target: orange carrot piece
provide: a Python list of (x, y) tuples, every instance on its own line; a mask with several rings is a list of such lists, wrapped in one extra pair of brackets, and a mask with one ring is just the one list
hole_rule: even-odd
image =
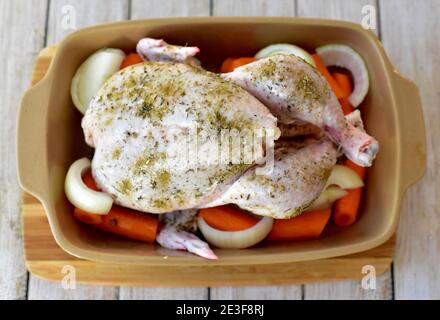
[[(334, 205), (333, 222), (338, 226), (343, 227), (347, 227), (355, 223), (360, 205), (362, 192), (362, 188), (355, 189), (351, 189), (347, 190), (347, 195), (336, 201)], [(343, 110), (344, 115), (351, 113), (354, 109), (350, 104), (348, 99), (352, 91), (352, 86), (350, 78), (348, 75), (341, 73), (334, 73), (333, 75), (343, 91), (345, 96), (339, 100)], [(366, 168), (360, 166), (347, 159), (344, 161), (344, 165), (350, 168), (356, 172), (363, 181), (365, 177)]]
[(224, 205), (226, 206), (221, 206), (203, 209), (199, 210), (199, 215), (205, 220), (207, 224), (216, 229), (226, 231), (238, 231), (245, 230), (255, 225), (259, 220), (255, 217), (234, 206), (230, 205)]
[(346, 115), (354, 111), (354, 109), (351, 105), (349, 101), (349, 96), (351, 95), (352, 89), (351, 79), (350, 78), (347, 74), (339, 72), (334, 72), (331, 74), (343, 92), (344, 93), (344, 97), (340, 98), (339, 101), (341, 105), (344, 115)]
[(102, 216), (102, 224), (93, 225), (102, 230), (132, 239), (150, 243), (154, 242), (157, 234), (159, 223), (158, 219), (150, 215), (146, 214), (130, 209), (117, 206), (113, 206), (109, 213), (106, 215)]
[(232, 63), (234, 59), (235, 58), (227, 58), (222, 64), (220, 69), (221, 73), (227, 73), (233, 71), (232, 67)]
[(257, 60), (253, 57), (243, 57), (239, 58), (229, 58), (224, 61), (220, 69), (221, 73), (226, 73), (234, 71), (234, 69), (239, 67), (250, 63), (255, 61)]
[(320, 210), (305, 212), (298, 216), (290, 219), (278, 219), (274, 220), (274, 225), (266, 240), (273, 241), (302, 240), (318, 238), (322, 233), (331, 215), (331, 209), (323, 209), (325, 210)]
[(129, 53), (123, 61), (120, 67), (120, 71), (121, 70), (129, 66), (143, 62), (142, 58), (137, 54), (135, 53)]
[(350, 96), (353, 90), (352, 82), (350, 77), (348, 74), (341, 72), (332, 72), (331, 74), (332, 76), (338, 84), (340, 88), (344, 91), (345, 96), (348, 97)]
[(83, 181), (86, 186), (91, 189), (96, 191), (100, 191), (99, 190), (94, 180), (92, 175), (91, 170), (87, 170), (89, 171), (85, 172), (82, 178)]
[(234, 59), (231, 65), (232, 71), (236, 68), (253, 62), (256, 61), (256, 58), (252, 57), (242, 57), (240, 58)]
[(364, 180), (366, 172), (367, 169), (356, 164), (350, 160), (348, 159), (346, 159), (343, 164), (356, 172), (362, 180)]
[(331, 75), (327, 68), (318, 54), (312, 54), (312, 56), (316, 65), (316, 67), (322, 74), (327, 80), (334, 93), (338, 99), (344, 97), (344, 93), (342, 89), (341, 89), (339, 85)]
[(339, 102), (342, 108), (343, 114), (345, 115), (349, 114), (354, 111), (354, 109), (350, 103), (347, 97), (342, 97), (344, 98), (339, 99)]
[(74, 217), (86, 224), (95, 225), (101, 224), (103, 222), (102, 217), (101, 215), (93, 214), (86, 212), (78, 208), (75, 208), (74, 211)]
[(334, 207), (333, 221), (337, 226), (342, 227), (347, 227), (352, 225), (356, 220), (361, 198), (362, 188), (358, 188), (356, 189), (351, 189), (347, 190), (347, 195), (340, 199), (335, 202)]
[[(346, 227), (352, 225), (356, 221), (357, 217), (358, 210), (360, 205), (362, 192), (362, 188), (358, 188), (354, 189), (350, 189), (346, 190), (348, 192), (346, 196), (336, 201), (334, 205), (333, 222), (338, 226), (342, 227)], [(344, 161), (344, 165), (350, 168), (356, 172), (363, 181), (365, 177), (366, 168), (360, 166), (347, 159)]]
[[(150, 215), (126, 208), (124, 208), (117, 206), (113, 206), (107, 215), (98, 215), (89, 213), (75, 207), (74, 216), (82, 222), (103, 230), (126, 237), (144, 242), (153, 243), (157, 234), (159, 223), (158, 219)], [(90, 188), (97, 191), (99, 190), (97, 187), (90, 170), (89, 170), (82, 177), (85, 184)]]

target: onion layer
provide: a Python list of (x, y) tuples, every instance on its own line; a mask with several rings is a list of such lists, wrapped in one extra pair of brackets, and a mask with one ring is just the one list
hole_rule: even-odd
[(346, 166), (340, 165), (335, 165), (332, 170), (331, 174), (327, 181), (325, 188), (332, 185), (336, 185), (343, 189), (351, 189), (363, 187), (364, 183), (357, 173), (353, 170)]
[(325, 189), (306, 211), (321, 210), (330, 208), (332, 206), (333, 202), (347, 195), (347, 191), (336, 186), (330, 186)]
[(105, 215), (109, 212), (113, 204), (113, 200), (111, 196), (105, 193), (96, 191), (89, 188), (85, 185), (82, 179), (82, 175), (89, 169), (91, 165), (90, 160), (85, 157), (74, 162), (69, 169), (65, 181), (65, 193), (68, 199), (75, 207), (92, 214)]
[(355, 108), (359, 106), (366, 96), (369, 89), (369, 79), (368, 70), (364, 61), (360, 54), (350, 47), (345, 45), (333, 44), (329, 44), (317, 48), (316, 51), (323, 61), (326, 66), (335, 66), (344, 68), (349, 70), (352, 75), (354, 83), (354, 89), (349, 98), (350, 102)]
[(106, 48), (97, 51), (87, 58), (78, 69), (72, 81), (71, 88), (71, 94), (73, 102), (77, 109), (83, 114), (85, 113), (91, 100), (107, 79), (119, 70), (120, 66), (126, 55), (121, 49)]
[(250, 247), (260, 242), (268, 235), (272, 228), (273, 222), (273, 218), (268, 217), (264, 217), (254, 226), (248, 229), (240, 231), (222, 231), (214, 228), (207, 224), (205, 220), (202, 217), (198, 217), (198, 226), (203, 235), (208, 242), (216, 247), (228, 249), (241, 249)]
[(260, 50), (255, 56), (256, 59), (259, 59), (267, 57), (278, 54), (292, 54), (302, 59), (311, 65), (317, 67), (312, 57), (308, 52), (301, 48), (295, 45), (283, 43), (276, 44), (270, 45)]

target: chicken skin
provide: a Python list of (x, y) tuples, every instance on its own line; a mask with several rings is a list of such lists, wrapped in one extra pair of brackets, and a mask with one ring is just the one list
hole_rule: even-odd
[(189, 209), (187, 210), (177, 211), (171, 212), (161, 215), (161, 220), (164, 225), (160, 230), (156, 240), (162, 247), (174, 250), (185, 250), (207, 259), (216, 260), (218, 259), (207, 243), (201, 240), (194, 234), (197, 230), (197, 209)]
[(122, 70), (111, 77), (93, 98), (82, 122), (87, 143), (96, 149), (92, 163), (93, 175), (99, 187), (112, 196), (117, 204), (144, 212), (161, 213), (197, 207), (218, 197), (242, 174), (265, 156), (263, 142), (254, 145), (249, 163), (237, 163), (216, 160), (215, 151), (219, 141), (213, 138), (222, 130), (241, 130), (277, 132), (276, 119), (265, 106), (245, 90), (215, 74), (187, 64), (168, 62), (145, 62)]
[(293, 55), (279, 54), (268, 57), (238, 68), (232, 72), (223, 75), (223, 77), (239, 85), (250, 92), (266, 105), (277, 118), (279, 123), (288, 124), (298, 120), (304, 121), (319, 127), (333, 142), (339, 146), (350, 160), (362, 166), (371, 166), (379, 147), (378, 142), (364, 131), (354, 126), (344, 117), (339, 103), (326, 80), (318, 70), (303, 60)]
[(143, 38), (138, 42), (137, 47), (137, 52), (141, 57), (145, 61), (169, 61), (176, 62), (185, 63), (193, 65), (199, 65), (198, 61), (194, 57), (200, 50), (196, 47), (185, 47), (167, 44), (163, 39)]
[(324, 187), (337, 158), (337, 151), (333, 143), (325, 139), (321, 141), (310, 143), (300, 143), (287, 141), (280, 144), (275, 151), (275, 156), (273, 170), (269, 175), (258, 175), (255, 167), (249, 170), (244, 174), (221, 196), (205, 207), (210, 207), (232, 203), (255, 214), (281, 219), (291, 218), (303, 212), (320, 194)]

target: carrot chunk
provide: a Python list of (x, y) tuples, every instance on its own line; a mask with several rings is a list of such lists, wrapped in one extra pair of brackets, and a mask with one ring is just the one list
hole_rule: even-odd
[(279, 219), (275, 220), (272, 229), (267, 238), (270, 241), (304, 240), (318, 238), (322, 233), (329, 220), (331, 213), (331, 209), (323, 209), (325, 210), (320, 210), (305, 212), (298, 216), (290, 219)]
[[(351, 189), (345, 190), (348, 192), (346, 196), (336, 201), (334, 205), (333, 222), (338, 226), (342, 227), (346, 227), (352, 225), (356, 221), (361, 200), (362, 188), (357, 188), (355, 189)], [(344, 165), (354, 170), (359, 176), (363, 181), (365, 177), (366, 168), (360, 166), (347, 159), (344, 161)]]
[(318, 54), (312, 54), (312, 56), (316, 65), (316, 67), (326, 79), (338, 99), (340, 99), (344, 96), (344, 92), (336, 81), (331, 75), (327, 68), (324, 64), (321, 58)]
[(221, 206), (203, 209), (199, 210), (199, 215), (212, 227), (219, 230), (226, 231), (238, 231), (245, 230), (255, 225), (259, 220), (255, 217), (232, 205), (224, 205), (226, 206)]
[[(107, 215), (99, 215), (86, 212), (78, 208), (75, 208), (74, 213), (74, 217), (80, 221), (105, 231), (132, 239), (150, 243), (154, 242), (157, 234), (159, 223), (157, 218), (148, 214), (139, 212), (134, 210), (113, 205), (110, 211)], [(92, 190), (99, 191), (90, 170), (83, 175), (83, 182)]]
[(136, 53), (129, 53), (123, 61), (120, 67), (120, 71), (121, 70), (129, 66), (143, 62), (143, 59)]
[(227, 58), (223, 63), (220, 69), (221, 73), (226, 73), (234, 71), (234, 69), (239, 67), (250, 63), (255, 61), (257, 60), (253, 57), (243, 57), (239, 58)]

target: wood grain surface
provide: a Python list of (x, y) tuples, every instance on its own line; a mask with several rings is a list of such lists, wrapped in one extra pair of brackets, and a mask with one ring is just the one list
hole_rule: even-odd
[[(250, 298), (311, 298), (321, 299), (344, 298), (362, 299), (419, 298), (440, 299), (440, 278), (437, 274), (440, 257), (439, 242), (440, 211), (438, 186), (439, 182), (438, 170), (440, 150), (436, 143), (440, 113), (439, 45), (440, 31), (439, 25), (440, 7), (437, 0), (427, 0), (415, 2), (407, 0), (381, 0), (377, 1), (351, 0), (302, 0), (292, 1), (274, 0), (270, 1), (256, 0), (153, 0), (70, 1), (62, 0), (0, 0), (0, 48), (6, 61), (7, 70), (0, 75), (0, 106), (2, 110), (0, 147), (1, 157), (0, 180), (0, 299), (73, 299), (192, 298), (196, 299), (217, 298), (243, 299)], [(62, 27), (63, 9), (70, 5), (76, 10), (76, 28), (105, 21), (156, 16), (205, 15), (253, 15), (316, 16), (361, 22), (363, 5), (375, 5), (378, 21), (378, 32), (395, 67), (419, 85), (424, 105), (425, 118), (428, 134), (428, 169), (425, 178), (409, 191), (402, 209), (402, 216), (398, 231), (397, 252), (393, 270), (379, 277), (376, 290), (366, 291), (360, 288), (359, 281), (348, 281), (300, 286), (285, 286), (202, 289), (168, 289), (120, 288), (93, 286), (79, 286), (72, 292), (65, 292), (59, 285), (31, 277), (28, 284), (22, 253), (19, 210), (20, 202), (20, 191), (16, 180), (14, 142), (16, 112), (21, 92), (28, 86), (33, 62), (38, 52), (47, 44), (55, 43), (71, 31)]]
[(27, 274), (23, 260), (20, 217), (19, 208), (21, 193), (16, 177), (15, 140), (16, 118), (21, 93), (29, 87), (32, 67), (37, 54), (44, 46), (46, 13), (47, 5), (46, 1), (34, 0), (20, 0), (14, 1), (0, 0), (0, 51), (6, 62), (6, 68), (0, 74), (0, 106), (2, 115), (0, 119), (0, 212), (0, 299), (25, 299), (27, 294)]
[(423, 104), (427, 136), (428, 160), (426, 173), (423, 179), (408, 192), (402, 208), (402, 213), (398, 231), (398, 243), (394, 269), (395, 299), (440, 299), (440, 277), (438, 272), (440, 261), (440, 176), (439, 170), (440, 160), (440, 146), (438, 139), (440, 132), (440, 22), (438, 18), (440, 14), (440, 3), (436, 1), (422, 1), (416, 2), (405, 0), (381, 1), (381, 33), (384, 46), (396, 68), (409, 77), (418, 85)]

